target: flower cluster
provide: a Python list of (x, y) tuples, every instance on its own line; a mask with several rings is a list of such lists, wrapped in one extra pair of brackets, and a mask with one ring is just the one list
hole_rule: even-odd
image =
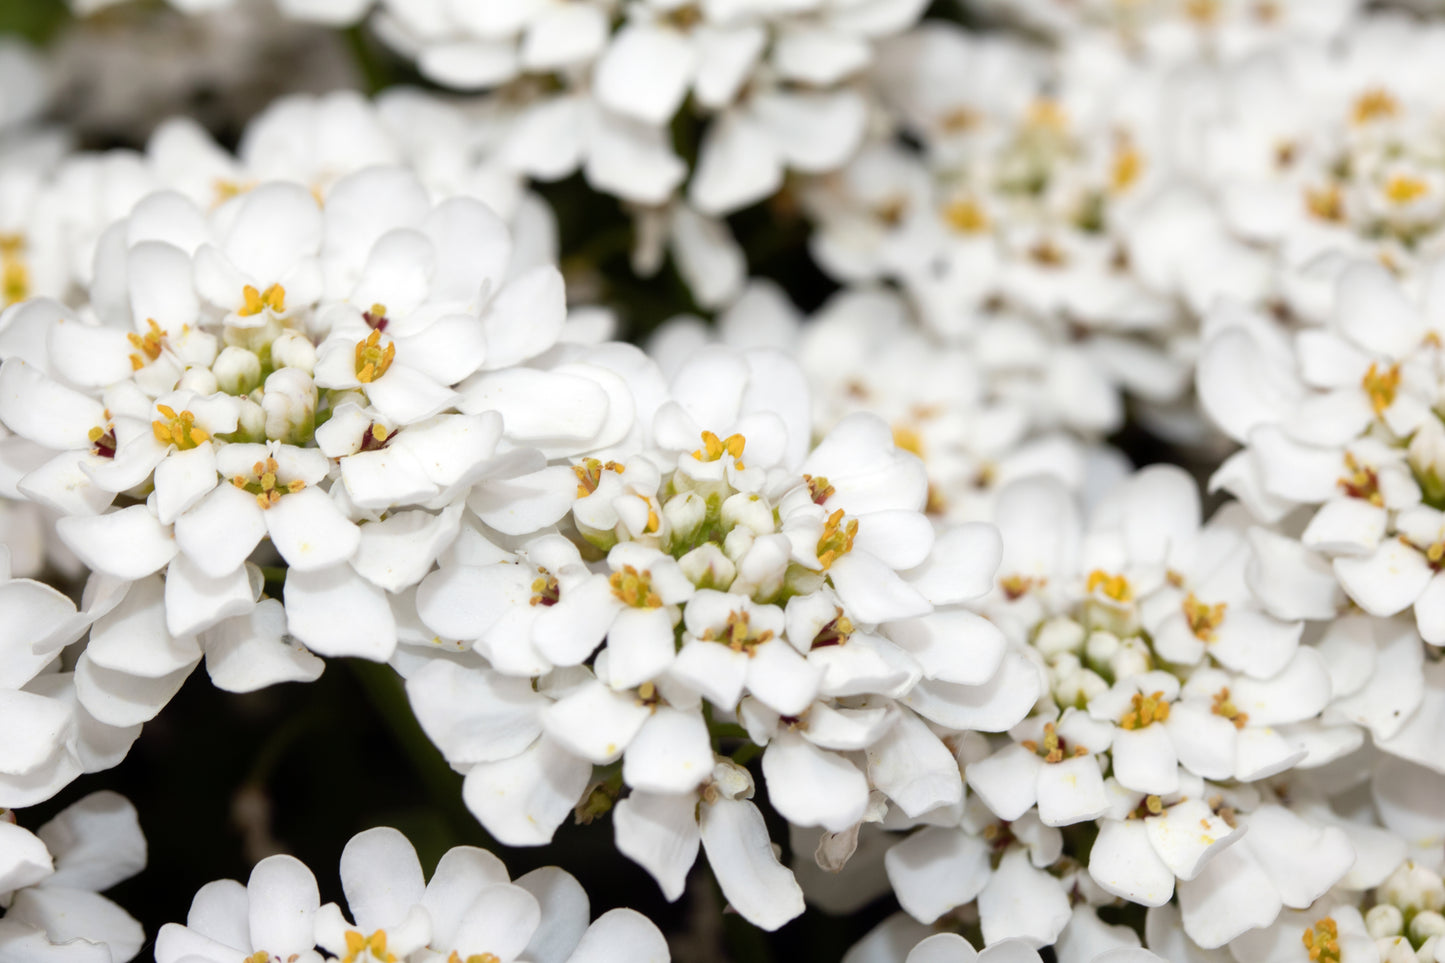
[[(826, 922), (847, 963), (1445, 963), (1445, 24), (1427, 4), (1353, 0), (74, 0), (43, 50), (0, 37), (0, 960), (124, 963), (152, 945), (157, 963), (601, 963), (702, 958), (697, 941), (717, 940), (708, 872), (748, 935), (792, 952)], [(98, 895), (146, 868), (141, 813), (92, 781), (167, 737), (165, 711), (200, 664), (247, 712), (304, 702), (309, 717), (354, 722), (325, 690), (327, 661), (349, 660), (440, 806), (503, 846), (611, 849), (640, 866), (644, 891), (610, 899), (679, 904), (695, 933), (668, 935), (635, 911), (592, 907), (576, 878), (552, 866), (513, 879), (487, 850), (453, 845), (428, 875), (400, 831), (369, 828), (340, 860), (342, 905), (260, 818), (247, 883), (208, 883), (182, 907), (131, 906)], [(401, 821), (367, 758), (355, 785), (323, 801), (283, 794), (346, 828)], [(265, 797), (266, 773), (295, 737), (282, 727), (232, 811)], [(420, 851), (441, 854), (455, 828), (437, 820)]]

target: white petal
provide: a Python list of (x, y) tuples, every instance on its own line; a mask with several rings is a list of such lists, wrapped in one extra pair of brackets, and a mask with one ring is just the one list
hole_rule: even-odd
[(671, 793), (684, 793), (693, 789), (711, 774), (713, 763), (713, 753), (705, 722), (699, 712), (660, 707), (644, 723), (626, 750), (622, 772), (624, 781), (633, 788), (648, 792)]
[(1057, 879), (1031, 865), (1028, 851), (1015, 847), (1005, 854), (997, 870), (977, 899), (984, 938), (989, 945), (1004, 939), (1017, 938), (1035, 947), (1052, 943), (1070, 919), (1068, 899)]
[(195, 635), (172, 636), (167, 627), (167, 610), (163, 600), (166, 586), (161, 578), (153, 575), (132, 585), (119, 605), (96, 621), (86, 652), (92, 662), (107, 669), (152, 678), (157, 678), (194, 664), (202, 654)]
[(1167, 730), (1163, 724), (1153, 724), (1134, 730), (1120, 729), (1116, 732), (1112, 747), (1114, 774), (1121, 784), (1138, 792), (1157, 794), (1173, 793), (1178, 787), (1177, 757)]
[(629, 745), (651, 715), (650, 708), (642, 704), (632, 692), (616, 692), (600, 682), (592, 680), (546, 708), (542, 714), (543, 726), (550, 736), (570, 751), (602, 766), (615, 761)]
[(1346, 835), (1338, 827), (1314, 825), (1282, 806), (1266, 805), (1247, 816), (1249, 832), (1243, 841), (1273, 883), (1284, 905), (1298, 909), (1306, 908), (1343, 877), (1355, 860), (1354, 851)]
[(1158, 906), (1169, 901), (1174, 891), (1175, 875), (1159, 858), (1150, 842), (1149, 835), (1141, 820), (1101, 820), (1098, 838), (1090, 851), (1089, 875), (1107, 892), (1146, 906)]
[(696, 62), (696, 55), (690, 42), (679, 31), (644, 25), (628, 25), (618, 32), (596, 65), (594, 79), (596, 97), (603, 106), (647, 124), (659, 127), (669, 122), (682, 102)]
[(548, 701), (534, 690), (530, 680), (507, 677), (487, 669), (465, 667), (449, 661), (434, 660), (407, 679), (407, 692), (419, 724), (450, 762), (457, 765), (508, 759), (526, 750), (542, 732), (540, 713)]
[(287, 681), (313, 681), (321, 675), (325, 664), (305, 648), (287, 639), (285, 609), (278, 599), (263, 599), (244, 616), (228, 619), (203, 634), (207, 672), (216, 687), (228, 692), (249, 692)]
[(378, 928), (389, 928), (403, 921), (411, 909), (422, 902), (425, 890), (423, 871), (414, 848), (402, 833), (391, 827), (378, 827), (361, 832), (348, 841), (341, 854), (339, 871), (348, 906), (359, 927), (367, 931)]
[(1107, 813), (1110, 807), (1098, 763), (1090, 756), (1068, 758), (1058, 763), (1044, 765), (1038, 776), (1038, 811), (1040, 820), (1047, 826), (1063, 826), (1097, 818)]
[(568, 963), (667, 963), (671, 958), (666, 940), (654, 924), (640, 913), (625, 907), (611, 910), (599, 917), (585, 933), (573, 954), (568, 959)]
[(176, 693), (189, 675), (194, 665), (187, 665), (168, 675), (152, 679), (106, 669), (97, 665), (84, 652), (76, 664), (75, 675), (76, 694), (84, 708), (99, 721), (111, 726), (123, 728), (139, 724), (154, 718)]
[(995, 815), (1006, 821), (1016, 820), (1032, 807), (1037, 799), (1037, 784), (1038, 774), (1045, 764), (1034, 752), (1021, 745), (1014, 744), (986, 758), (972, 763), (968, 766), (966, 775), (969, 784)]
[(468, 807), (499, 842), (515, 846), (541, 845), (550, 841), (557, 828), (570, 815), (586, 788), (592, 772), (591, 763), (565, 751), (544, 734), (524, 752), (510, 759), (476, 765), (467, 774), (463, 788), (463, 797)]
[(676, 901), (684, 892), (687, 875), (696, 859), (701, 837), (698, 829), (695, 797), (690, 794), (666, 795), (643, 792), (634, 792), (617, 803), (612, 813), (618, 850), (645, 868), (655, 879), (669, 901)]
[(885, 856), (887, 874), (901, 905), (912, 917), (923, 923), (932, 923), (945, 913), (974, 899), (982, 890), (990, 875), (990, 846), (981, 838), (952, 828), (926, 827), (891, 847)]
[(230, 484), (221, 484), (195, 507), (178, 518), (174, 527), (176, 544), (203, 572), (212, 577), (222, 577), (239, 569), (266, 532), (266, 522), (254, 496)]
[(345, 517), (330, 496), (317, 487), (308, 487), (298, 492), (284, 495), (264, 513), (267, 527), (276, 548), (294, 572), (314, 571), (345, 562), (356, 552), (361, 537), (358, 526)]
[(275, 855), (258, 862), (250, 874), (247, 889), (251, 945), (268, 947), (276, 955), (306, 952), (314, 947), (314, 916), (320, 905), (317, 883), (310, 869), (294, 857), (287, 855)]
[(821, 826), (831, 832), (841, 832), (859, 821), (867, 805), (868, 784), (862, 773), (842, 755), (816, 747), (792, 730), (782, 729), (764, 752), (762, 764), (769, 800), (786, 819), (798, 826)]
[(168, 528), (162, 525), (144, 504), (97, 516), (61, 518), (57, 522), (57, 532), (68, 547), (92, 569), (124, 579), (140, 579), (163, 568), (177, 552), (177, 546)]
[(1175, 877), (1185, 880), (1194, 879), (1206, 863), (1243, 834), (1244, 829), (1232, 827), (1216, 814), (1201, 799), (1182, 800), (1165, 810), (1162, 815), (1144, 818), (1149, 841), (1155, 852)]
[(963, 797), (963, 783), (957, 760), (941, 740), (923, 721), (908, 711), (900, 712), (892, 727), (875, 743), (867, 747), (868, 778), (873, 787), (883, 792), (908, 816), (916, 817), (940, 807), (959, 804)]
[(924, 678), (961, 685), (978, 685), (988, 682), (999, 668), (1007, 648), (1003, 633), (992, 623), (980, 616), (963, 610), (948, 610), (901, 622), (892, 622), (883, 627), (885, 635), (914, 657), (924, 669)]
[(1333, 560), (1334, 570), (1346, 592), (1371, 615), (1386, 617), (1396, 614), (1409, 606), (1420, 596), (1434, 573), (1421, 553), (1395, 539), (1390, 539), (1381, 543), (1373, 553), (1361, 558), (1344, 557)]
[(289, 631), (309, 648), (323, 656), (350, 655), (383, 662), (390, 657), (396, 647), (396, 625), (384, 592), (359, 577), (346, 563), (313, 571), (289, 570), (285, 585), (285, 604)]
[(722, 798), (701, 807), (700, 826), (702, 843), (714, 875), (731, 906), (750, 922), (766, 930), (775, 930), (802, 913), (805, 907), (802, 892), (791, 872), (781, 865), (774, 854), (761, 813), (751, 802)]
[(168, 567), (165, 582), (165, 625), (170, 634), (178, 637), (201, 632), (231, 617), (245, 615), (256, 603), (249, 572), (243, 567), (219, 578), (211, 578), (201, 571), (190, 558), (182, 554), (173, 559)]
[(1276, 919), (1282, 906), (1278, 891), (1254, 859), (1248, 855), (1242, 846), (1235, 845), (1227, 848), (1207, 864), (1197, 878), (1177, 884), (1185, 931), (1194, 942), (1207, 949), (1219, 947), (1247, 930), (1268, 925)]

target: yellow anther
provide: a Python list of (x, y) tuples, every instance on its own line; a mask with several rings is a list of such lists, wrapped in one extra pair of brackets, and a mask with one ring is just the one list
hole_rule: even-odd
[(582, 498), (595, 492), (600, 483), (602, 471), (611, 471), (621, 475), (625, 470), (624, 466), (614, 461), (604, 463), (594, 458), (584, 458), (581, 464), (573, 466), (573, 471), (578, 480), (577, 497)]
[(1345, 218), (1343, 194), (1339, 186), (1334, 183), (1321, 188), (1306, 187), (1304, 191), (1305, 205), (1309, 213), (1318, 219), (1338, 223), (1343, 222)]
[(138, 371), (147, 363), (158, 359), (162, 351), (163, 341), (167, 334), (154, 319), (147, 319), (148, 331), (144, 335), (134, 332), (127, 333), (127, 340), (138, 351), (129, 356), (133, 369)]
[(726, 453), (735, 460), (737, 469), (745, 468), (740, 459), (745, 447), (745, 438), (740, 434), (734, 434), (722, 440), (714, 433), (710, 431), (702, 431), (701, 436), (704, 447), (693, 452), (693, 457), (701, 461), (717, 461)]
[(255, 185), (255, 181), (240, 181), (218, 177), (213, 183), (214, 198), (214, 206), (218, 206), (251, 190)]
[(279, 467), (275, 459), (270, 457), (263, 462), (258, 462), (253, 465), (251, 478), (241, 475), (234, 476), (231, 480), (233, 486), (254, 495), (261, 509), (267, 509), (278, 503), (283, 494), (300, 492), (305, 486), (305, 482), (298, 479), (285, 484), (278, 484), (277, 474)]
[(907, 198), (896, 195), (888, 198), (875, 205), (872, 210), (875, 217), (886, 225), (891, 227), (899, 225), (903, 220), (908, 208)]
[(844, 522), (844, 510), (838, 509), (829, 516), (817, 546), (818, 557), (823, 570), (828, 570), (836, 560), (850, 552), (858, 530), (859, 522), (855, 519)]
[(981, 113), (968, 106), (961, 105), (950, 110), (941, 116), (938, 121), (940, 129), (945, 133), (957, 134), (962, 133), (975, 129), (981, 124), (983, 117)]
[(92, 446), (92, 453), (105, 458), (114, 458), (117, 450), (117, 443), (112, 426), (105, 427), (95, 426), (88, 431), (88, 438)]
[(243, 286), (243, 306), (237, 311), (239, 315), (248, 317), (257, 315), (266, 309), (279, 313), (284, 312), (285, 308), (285, 289), (279, 284), (272, 284), (263, 292), (259, 291), (252, 285)]
[(1069, 259), (1067, 253), (1055, 244), (1052, 239), (1044, 238), (1039, 241), (1028, 250), (1028, 256), (1036, 263), (1044, 267), (1061, 267), (1067, 264)]
[(1220, 0), (1187, 0), (1184, 6), (1185, 16), (1199, 26), (1211, 26), (1218, 21), (1221, 8)]
[(501, 963), (501, 958), (491, 953), (471, 954), (464, 958), (457, 951), (453, 951), (448, 958), (447, 963)]
[(1395, 364), (1386, 369), (1381, 370), (1376, 362), (1372, 362), (1361, 382), (1362, 387), (1368, 395), (1372, 407), (1376, 415), (1380, 416), (1394, 403), (1401, 378), (1400, 364)]
[(1302, 933), (1302, 941), (1307, 950), (1308, 956), (1312, 963), (1340, 963), (1342, 955), (1338, 937), (1338, 926), (1331, 917), (1327, 916), (1315, 922), (1313, 926)]
[(1222, 687), (1212, 698), (1212, 712), (1232, 722), (1237, 729), (1244, 729), (1248, 721), (1248, 714), (1240, 711), (1231, 700), (1229, 687)]
[(1149, 814), (1156, 816), (1162, 814), (1164, 808), (1161, 797), (1157, 795), (1152, 794), (1145, 796), (1144, 807)]
[(1110, 185), (1114, 193), (1123, 193), (1135, 184), (1141, 176), (1145, 167), (1142, 153), (1129, 140), (1124, 139), (1116, 146), (1110, 173)]
[(1391, 175), (1384, 185), (1384, 195), (1391, 202), (1398, 205), (1407, 204), (1420, 198), (1429, 193), (1429, 186), (1423, 179), (1409, 175), (1401, 174)]
[(187, 450), (195, 448), (210, 439), (210, 434), (196, 423), (194, 414), (188, 410), (184, 410), (178, 414), (169, 406), (157, 405), (156, 410), (163, 417), (152, 421), (154, 437), (163, 444), (174, 444), (178, 450)]
[(1030, 127), (1055, 133), (1061, 133), (1066, 129), (1068, 121), (1067, 116), (1061, 105), (1055, 100), (1047, 98), (1039, 98), (1030, 105), (1027, 114), (1027, 122)]
[(1050, 722), (1044, 725), (1044, 738), (1042, 744), (1033, 740), (1024, 740), (1020, 743), (1027, 749), (1044, 759), (1045, 763), (1054, 764), (1061, 762), (1070, 755), (1074, 757), (1080, 757), (1086, 755), (1088, 751), (1084, 746), (1076, 746), (1070, 753), (1064, 740), (1059, 737), (1054, 723)]
[(533, 606), (541, 605), (547, 607), (554, 605), (560, 600), (560, 589), (558, 579), (545, 568), (538, 566), (539, 577), (532, 582), (531, 587), (533, 594), (528, 603)]
[(655, 507), (653, 502), (645, 496), (639, 494), (636, 496), (644, 502), (648, 507), (648, 515), (646, 524), (644, 525), (643, 534), (651, 534), (660, 531), (660, 518)]
[(22, 260), (5, 258), (0, 263), (0, 300), (5, 307), (29, 298), (31, 287), (29, 268)]
[(259, 950), (254, 952), (251, 956), (245, 958), (244, 963), (269, 963), (270, 958), (265, 950)]
[(925, 457), (923, 440), (920, 431), (908, 425), (895, 425), (892, 430), (893, 439), (895, 446), (911, 453), (921, 458)]
[(1353, 453), (1345, 452), (1344, 461), (1348, 475), (1337, 480), (1337, 484), (1348, 496), (1365, 500), (1377, 507), (1383, 507), (1384, 499), (1379, 487), (1378, 473), (1371, 467), (1360, 463)]
[(1015, 574), (1000, 579), (999, 586), (1009, 601), (1015, 601), (1044, 583), (1045, 579)]
[(1147, 696), (1136, 692), (1131, 698), (1131, 709), (1124, 714), (1119, 723), (1120, 727), (1126, 730), (1142, 729), (1157, 721), (1162, 722), (1168, 719), (1170, 712), (1170, 703), (1165, 699), (1162, 691), (1157, 691)]
[(949, 226), (956, 231), (967, 234), (980, 233), (989, 229), (990, 221), (982, 207), (974, 199), (965, 197), (952, 199), (943, 208), (942, 217)]
[(755, 634), (750, 625), (750, 614), (746, 612), (730, 612), (722, 630), (706, 630), (701, 637), (703, 640), (715, 641), (728, 646), (732, 651), (745, 653), (751, 657), (758, 646), (774, 637), (774, 632), (770, 629)]
[(1398, 115), (1400, 108), (1399, 102), (1390, 92), (1382, 88), (1372, 88), (1357, 97), (1351, 109), (1351, 120), (1357, 125), (1363, 125), (1374, 121), (1391, 118)]
[(383, 349), (380, 344), (381, 334), (380, 330), (373, 330), (368, 336), (357, 343), (355, 351), (355, 370), (358, 381), (364, 384), (372, 383), (386, 373), (395, 357), (395, 343), (388, 343)]
[(1193, 634), (1201, 641), (1212, 642), (1215, 637), (1215, 631), (1222, 622), (1228, 604), (1223, 602), (1212, 605), (1202, 602), (1191, 591), (1182, 603), (1182, 610)]
[(1100, 569), (1095, 569), (1089, 574), (1085, 590), (1091, 594), (1097, 590), (1107, 597), (1121, 603), (1132, 601), (1132, 589), (1127, 579), (1121, 574), (1109, 574)]
[(803, 478), (808, 488), (811, 499), (815, 504), (821, 505), (836, 492), (834, 487), (830, 484), (825, 476), (815, 476), (804, 474)]
[(630, 607), (639, 608), (659, 608), (663, 604), (659, 595), (652, 590), (650, 573), (640, 572), (631, 565), (624, 565), (623, 569), (613, 573), (608, 579), (614, 596)]

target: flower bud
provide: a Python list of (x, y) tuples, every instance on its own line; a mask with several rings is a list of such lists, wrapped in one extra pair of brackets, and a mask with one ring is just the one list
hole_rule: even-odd
[(309, 374), (313, 372), (317, 358), (316, 348), (308, 338), (295, 331), (288, 330), (283, 332), (271, 342), (271, 362), (277, 367), (288, 367), (302, 370)]
[(755, 537), (752, 531), (744, 527), (735, 527), (724, 537), (723, 550), (730, 559), (737, 561), (744, 555), (751, 546)]
[(1438, 912), (1431, 910), (1425, 910), (1417, 914), (1410, 922), (1408, 932), (1413, 943), (1420, 944), (1433, 937), (1445, 937), (1445, 917)]
[(1376, 940), (1376, 946), (1379, 953), (1380, 963), (1418, 963), (1418, 959), (1409, 942), (1402, 937), (1391, 937)]
[(315, 428), (315, 413), (318, 397), (317, 390), (309, 374), (298, 368), (282, 368), (272, 373), (266, 380), (261, 404), (266, 414), (265, 430), (268, 439), (300, 445), (309, 440)]
[(245, 395), (261, 385), (262, 375), (261, 362), (256, 354), (244, 348), (233, 346), (228, 346), (220, 352), (213, 365), (212, 369), (219, 389), (233, 395)]
[(1426, 940), (1416, 951), (1417, 963), (1445, 963), (1445, 937), (1433, 936)]
[(1119, 647), (1109, 659), (1108, 663), (1115, 679), (1122, 679), (1149, 671), (1151, 667), (1151, 659), (1148, 651), (1138, 638), (1133, 637), (1120, 643)]
[(1438, 874), (1411, 861), (1406, 861), (1391, 874), (1377, 891), (1377, 898), (1401, 909), (1428, 910), (1440, 911), (1445, 905), (1445, 883)]
[(663, 513), (671, 532), (674, 545), (684, 545), (691, 542), (706, 519), (707, 507), (704, 499), (692, 492), (684, 492), (671, 497), (663, 506)]
[(708, 588), (724, 591), (728, 589), (736, 575), (736, 567), (717, 545), (710, 543), (705, 543), (688, 552), (679, 559), (679, 565), (688, 579), (699, 589)]
[(1085, 648), (1085, 656), (1088, 663), (1097, 669), (1107, 665), (1109, 661), (1119, 649), (1120, 641), (1117, 636), (1107, 631), (1097, 630), (1089, 635)]
[(1061, 652), (1078, 653), (1083, 647), (1086, 637), (1084, 628), (1077, 622), (1065, 616), (1058, 616), (1044, 623), (1040, 628), (1034, 641), (1034, 645), (1046, 659)]
[(1390, 903), (1381, 903), (1371, 908), (1365, 915), (1365, 922), (1367, 930), (1373, 938), (1379, 939), (1401, 935), (1404, 927), (1404, 917), (1400, 909)]
[(1110, 689), (1108, 683), (1096, 673), (1088, 669), (1080, 669), (1067, 677), (1059, 680), (1052, 686), (1055, 699), (1060, 705), (1071, 706), (1085, 706), (1093, 698)]
[(202, 396), (207, 396), (215, 393), (218, 389), (217, 379), (209, 368), (201, 367), (193, 367), (183, 373), (177, 384), (177, 390), (188, 390)]
[(1426, 417), (1414, 434), (1408, 447), (1408, 459), (1427, 503), (1436, 504), (1445, 499), (1445, 427), (1438, 417)]
[(261, 405), (252, 399), (243, 397), (240, 401), (237, 432), (233, 436), (234, 440), (249, 442), (260, 442), (265, 440), (266, 415)]
[(760, 496), (752, 493), (740, 492), (726, 499), (722, 504), (720, 516), (724, 525), (729, 528), (741, 525), (760, 535), (772, 534), (776, 529), (772, 510), (767, 501)]

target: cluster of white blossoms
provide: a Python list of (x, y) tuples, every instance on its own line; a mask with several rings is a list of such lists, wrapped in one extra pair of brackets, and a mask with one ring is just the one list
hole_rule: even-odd
[[(493, 853), (452, 847), (431, 872), (397, 829), (362, 831), (340, 855), (341, 906), (292, 855), (196, 892), (187, 921), (152, 933), (100, 893), (146, 867), (137, 811), (106, 789), (43, 818), (119, 765), (203, 661), (212, 687), (234, 694), (317, 680), (332, 658), (376, 662), (459, 780), (462, 805), (498, 844), (523, 848), (597, 835), (653, 878), (642, 900), (686, 903), (690, 926), (722, 902), (758, 931), (850, 914), (847, 963), (1445, 963), (1445, 99), (1445, 23), (1397, 5), (1330, 0), (194, 0), (142, 5), (72, 0), (76, 17), (49, 53), (0, 40), (0, 963), (125, 963), (151, 945), (157, 963), (601, 963), (670, 959), (663, 932), (632, 909), (591, 915), (581, 884), (556, 867), (512, 879)], [(364, 787), (323, 801), (331, 818), (360, 826)], [(169, 32), (125, 39), (155, 18), (195, 40), (168, 62)], [(251, 113), (235, 106), (274, 88), (288, 93)], [(186, 99), (213, 85), (214, 116)], [(294, 48), (322, 37), (304, 72)]]

